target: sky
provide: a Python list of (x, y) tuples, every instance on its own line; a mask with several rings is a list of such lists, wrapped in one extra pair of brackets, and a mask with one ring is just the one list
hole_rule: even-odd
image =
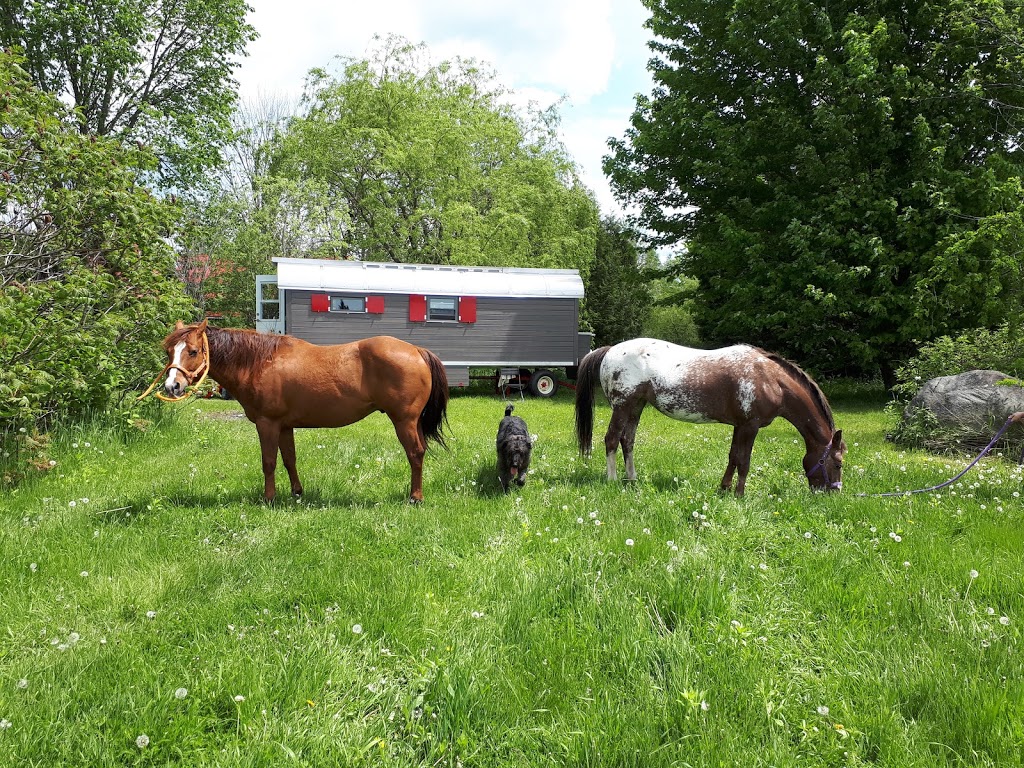
[(624, 136), (638, 93), (650, 93), (651, 80), (646, 70), (648, 32), (642, 27), (649, 15), (640, 0), (359, 0), (248, 0), (253, 9), (248, 19), (259, 35), (236, 73), (242, 100), (257, 103), (264, 100), (298, 103), (307, 71), (317, 66), (330, 70), (335, 56), (366, 58), (373, 47), (373, 36), (399, 35), (414, 44), (425, 43), (434, 64), (459, 56), (490, 63), (501, 85), (514, 91), (518, 103), (534, 102), (543, 108), (564, 97), (560, 107), (562, 140), (578, 167), (584, 184), (594, 192), (602, 214), (622, 214), (622, 207), (614, 198), (601, 170), (601, 157), (608, 153), (607, 138)]

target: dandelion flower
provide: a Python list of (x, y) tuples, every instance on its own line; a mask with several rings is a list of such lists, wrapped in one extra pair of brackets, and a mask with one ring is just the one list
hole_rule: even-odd
[(186, 698), (188, 694), (188, 690), (183, 687), (179, 687), (181, 688), (176, 689), (174, 693), (175, 698), (180, 700)]
[(89, 577), (89, 572), (84, 570), (80, 572), (80, 577), (85, 578)]
[(970, 579), (974, 579), (978, 578), (979, 574), (980, 573), (976, 570), (972, 569), (969, 573)]
[(147, 734), (142, 734), (137, 737), (135, 741), (136, 745), (139, 749), (143, 749), (147, 747), (150, 743), (150, 739)]
[(828, 706), (823, 705), (819, 705), (817, 709), (818, 714), (822, 716), (828, 716), (830, 711)]
[(634, 540), (631, 538), (627, 538), (625, 542), (626, 546), (630, 547), (634, 546)]
[(352, 632), (357, 635), (362, 634), (363, 630), (362, 625), (357, 623), (352, 626)]
[(146, 617), (151, 620), (156, 618), (157, 612), (153, 610), (151, 610), (146, 612)]
[(1010, 619), (1006, 616), (1001, 616), (999, 619), (999, 623), (1002, 625), (1006, 626), (1010, 624)]
[(812, 533), (808, 531), (804, 533), (804, 538), (807, 539), (811, 539), (812, 537)]
[(29, 569), (33, 573), (37, 571), (38, 567), (37, 563), (32, 562), (34, 563), (30, 563)]
[(17, 682), (16, 687), (23, 690), (28, 688), (28, 679), (22, 678)]
[(73, 508), (77, 506), (77, 502), (73, 500), (69, 502), (69, 507), (71, 507)]
[(236, 695), (233, 700), (237, 703), (241, 703), (245, 701), (245, 696), (243, 695)]

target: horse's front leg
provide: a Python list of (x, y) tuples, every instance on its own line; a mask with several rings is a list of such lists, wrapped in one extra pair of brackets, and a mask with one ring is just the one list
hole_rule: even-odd
[(729, 453), (729, 462), (721, 483), (721, 489), (728, 492), (732, 485), (733, 472), (738, 473), (735, 491), (736, 496), (744, 496), (746, 478), (749, 471), (750, 461), (754, 440), (759, 429), (758, 425), (749, 424), (735, 426)]
[(299, 496), (303, 494), (303, 488), (297, 472), (294, 433), (294, 428), (283, 428), (280, 433), (280, 450), (283, 462), (288, 473), (291, 485), (292, 495)]
[(264, 496), (267, 502), (273, 501), (276, 495), (275, 476), (281, 430), (279, 425), (275, 423), (261, 420), (256, 425), (260, 441), (262, 458), (262, 467), (265, 481)]

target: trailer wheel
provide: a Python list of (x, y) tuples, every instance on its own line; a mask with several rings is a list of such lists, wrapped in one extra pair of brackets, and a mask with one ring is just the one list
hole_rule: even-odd
[(539, 370), (532, 374), (529, 383), (529, 390), (532, 395), (539, 397), (551, 397), (556, 393), (558, 386), (558, 380), (550, 370)]

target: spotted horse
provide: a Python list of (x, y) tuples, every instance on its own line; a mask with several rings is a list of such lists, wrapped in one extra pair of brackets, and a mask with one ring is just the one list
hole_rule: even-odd
[(632, 481), (636, 476), (633, 454), (636, 432), (642, 411), (649, 404), (668, 417), (692, 423), (724, 423), (734, 426), (728, 464), (720, 485), (723, 491), (730, 491), (736, 474), (735, 495), (743, 496), (754, 441), (759, 430), (780, 416), (792, 423), (805, 441), (804, 471), (811, 489), (837, 491), (841, 489), (842, 462), (846, 449), (841, 430), (836, 430), (832, 410), (818, 385), (798, 366), (780, 356), (749, 345), (737, 345), (715, 350), (692, 349), (656, 339), (640, 338), (593, 350), (582, 360), (578, 371), (575, 410), (577, 443), (584, 456), (591, 454), (596, 385), (598, 380), (613, 410), (605, 440), (608, 481), (616, 478), (616, 451), (621, 445), (627, 478)]

